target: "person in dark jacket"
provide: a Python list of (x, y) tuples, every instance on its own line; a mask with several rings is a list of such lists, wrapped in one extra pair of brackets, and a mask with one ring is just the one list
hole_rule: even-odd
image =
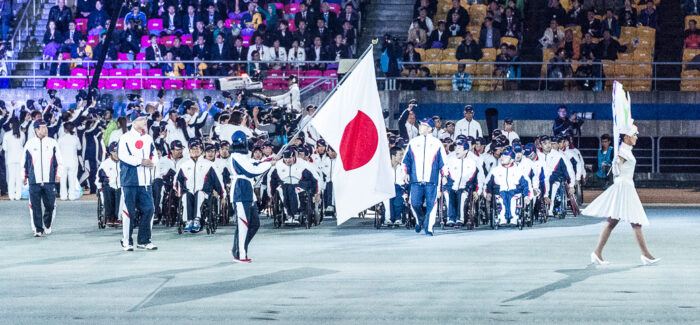
[(625, 7), (618, 12), (618, 17), (621, 27), (637, 27), (637, 9), (631, 6), (631, 0), (625, 0)]
[(572, 133), (574, 129), (580, 128), (584, 121), (580, 119), (577, 119), (577, 115), (568, 116), (567, 108), (565, 105), (561, 105), (558, 109), (558, 117), (554, 120), (553, 129), (553, 135), (558, 136), (564, 135), (568, 135)]
[(97, 0), (95, 3), (95, 10), (92, 11), (88, 17), (88, 23), (87, 27), (88, 31), (98, 28), (104, 29), (106, 25), (107, 20), (110, 20), (109, 16), (105, 10), (103, 10), (103, 5), (102, 0)]
[(446, 21), (447, 25), (451, 25), (456, 22), (452, 21), (452, 13), (457, 12), (459, 15), (459, 21), (456, 23), (461, 26), (465, 26), (469, 24), (470, 17), (466, 9), (460, 5), (460, 0), (452, 0), (452, 8), (448, 12), (446, 16)]
[(477, 61), (482, 58), (482, 53), (481, 48), (477, 42), (473, 40), (473, 38), (470, 32), (467, 32), (464, 39), (457, 48), (456, 57), (457, 60), (469, 59)]
[(624, 52), (627, 50), (626, 46), (621, 45), (618, 41), (612, 38), (610, 30), (605, 30), (603, 33), (603, 40), (599, 41), (596, 47), (595, 54), (595, 58), (603, 60), (617, 60), (619, 52)]
[(64, 32), (68, 30), (68, 25), (71, 20), (72, 22), (72, 14), (71, 9), (65, 6), (65, 0), (58, 0), (57, 5), (51, 8), (49, 14), (49, 21), (55, 21), (58, 31)]
[[(429, 48), (433, 48), (438, 47), (443, 49), (447, 48), (449, 41), (450, 33), (446, 31), (446, 25), (445, 21), (440, 20), (438, 23), (438, 28), (433, 31), (430, 35), (428, 39), (426, 47)], [(436, 46), (438, 42), (441, 46)]]

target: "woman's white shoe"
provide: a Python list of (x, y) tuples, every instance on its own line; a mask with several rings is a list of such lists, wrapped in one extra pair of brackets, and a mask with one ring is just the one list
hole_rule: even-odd
[(601, 260), (594, 252), (590, 254), (591, 258), (591, 263), (597, 265), (608, 265), (609, 263), (610, 262), (606, 261)]
[(642, 265), (653, 265), (658, 263), (661, 259), (662, 258), (651, 259), (647, 258), (643, 255), (640, 256), (642, 263)]

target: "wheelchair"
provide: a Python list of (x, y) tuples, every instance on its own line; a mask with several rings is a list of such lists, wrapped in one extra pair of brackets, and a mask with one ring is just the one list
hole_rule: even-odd
[[(507, 227), (512, 225), (509, 223), (503, 226), (500, 225), (498, 221), (499, 215), (503, 206), (499, 204), (494, 193), (491, 200), (491, 228), (497, 230), (501, 227)], [(523, 211), (524, 209), (524, 199), (526, 199), (522, 196), (518, 198), (518, 206), (516, 209), (516, 214), (518, 214), (518, 220), (515, 226), (520, 230), (522, 230), (525, 224), (525, 219)]]
[(476, 204), (474, 201), (474, 195), (475, 195), (473, 190), (470, 189), (463, 205), (461, 201), (462, 209), (466, 220), (464, 226), (468, 230), (473, 230), (474, 228), (479, 226), (478, 208), (478, 200)]
[(220, 220), (220, 209), (221, 205), (220, 202), (220, 198), (215, 197), (211, 193), (203, 203), (201, 207), (201, 215), (202, 217), (200, 221), (202, 227), (206, 230), (207, 234), (215, 234), (219, 224)]
[(173, 227), (177, 222), (181, 215), (179, 212), (179, 205), (180, 199), (177, 195), (176, 192), (172, 186), (169, 186), (164, 192), (163, 197), (161, 203), (162, 204), (161, 211), (161, 223), (165, 226), (169, 227)]
[[(308, 229), (315, 225), (319, 225), (320, 221), (320, 216), (318, 207), (313, 201), (313, 196), (307, 190), (298, 193), (298, 199), (301, 216), (299, 217), (300, 225), (304, 226)], [(284, 207), (284, 203), (282, 199), (281, 189), (277, 189), (273, 194), (272, 201), (272, 208), (273, 224), (275, 228), (278, 228), (290, 226), (286, 222), (288, 214)]]
[(551, 204), (555, 205), (554, 206), (553, 213), (554, 217), (559, 219), (565, 219), (568, 211), (568, 204), (569, 199), (567, 191), (568, 186), (565, 182), (561, 182), (556, 194)]
[(98, 225), (98, 229), (105, 229), (107, 224), (106, 217), (105, 209), (102, 197), (102, 190), (100, 189), (97, 196), (98, 201), (97, 204), (97, 213)]

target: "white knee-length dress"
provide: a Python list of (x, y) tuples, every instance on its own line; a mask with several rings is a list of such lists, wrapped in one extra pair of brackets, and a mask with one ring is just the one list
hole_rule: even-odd
[(650, 225), (634, 184), (633, 177), (636, 164), (636, 160), (632, 152), (632, 147), (623, 143), (620, 145), (618, 155), (626, 160), (622, 165), (620, 172), (614, 179), (614, 184), (607, 189), (582, 211), (582, 215), (617, 219), (644, 226)]

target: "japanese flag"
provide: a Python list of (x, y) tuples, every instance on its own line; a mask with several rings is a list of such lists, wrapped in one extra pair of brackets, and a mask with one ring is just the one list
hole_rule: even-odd
[(371, 48), (358, 63), (318, 112), (311, 122), (317, 131), (338, 154), (338, 163), (332, 178), (338, 226), (356, 215), (360, 212), (378, 203), (395, 196), (393, 175), (385, 124), (376, 83), (372, 52)]

